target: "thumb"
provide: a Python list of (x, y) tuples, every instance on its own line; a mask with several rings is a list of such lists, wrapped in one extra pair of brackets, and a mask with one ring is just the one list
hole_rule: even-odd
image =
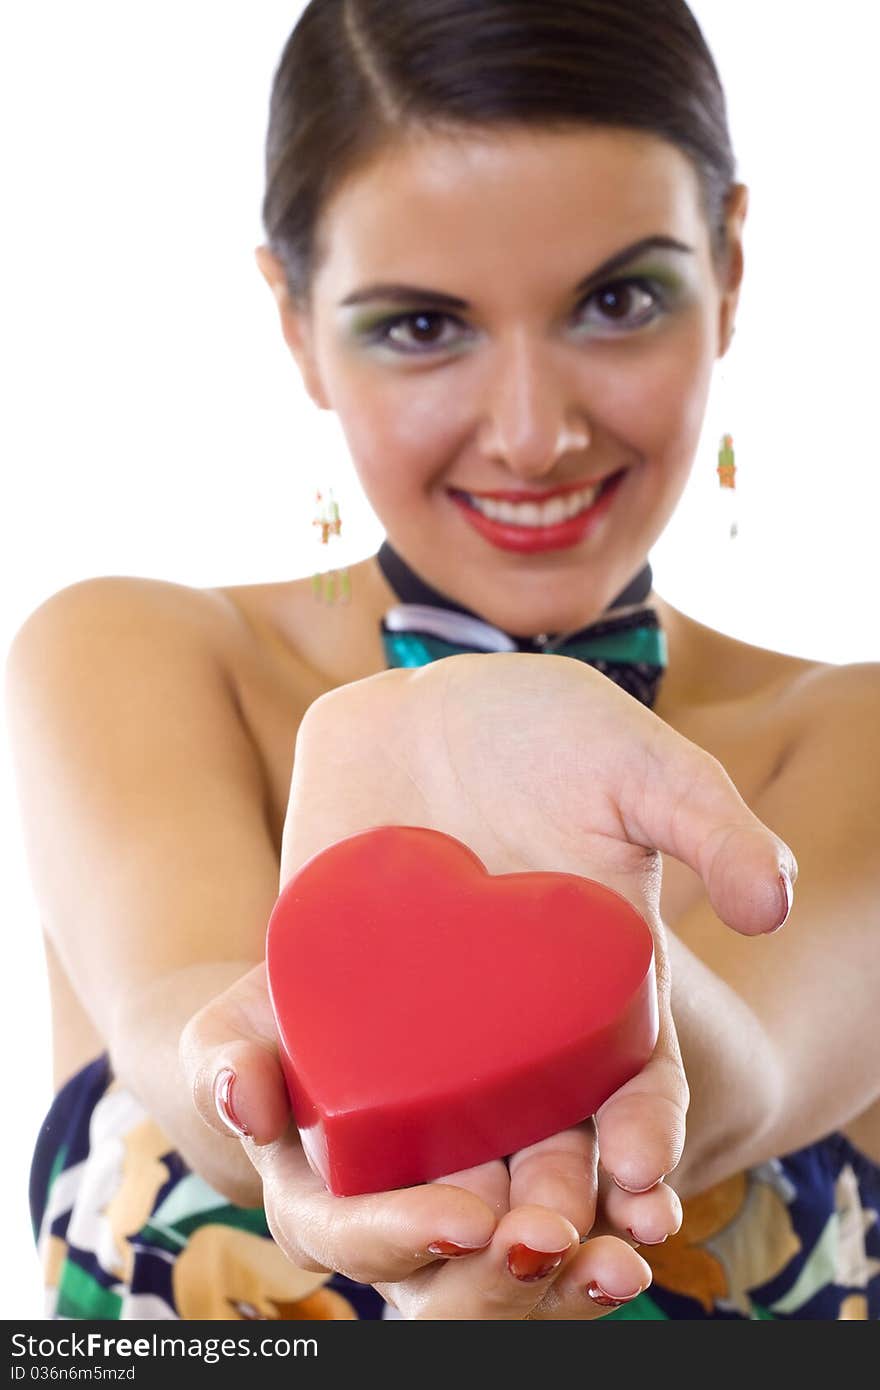
[(277, 1050), (275, 1026), (268, 991), (264, 962), (252, 969), (192, 1017), (181, 1033), (179, 1059), (198, 1113), (211, 1128), (219, 1133), (251, 1139), (260, 1146), (275, 1141), (286, 1131), (290, 1121), (290, 1104)]
[(692, 868), (702, 879), (714, 911), (727, 925), (744, 935), (766, 934), (781, 927), (789, 914), (798, 868), (793, 851), (749, 809), (719, 760), (659, 720), (645, 741), (643, 777), (627, 777), (619, 795), (619, 809), (629, 841), (673, 856)]

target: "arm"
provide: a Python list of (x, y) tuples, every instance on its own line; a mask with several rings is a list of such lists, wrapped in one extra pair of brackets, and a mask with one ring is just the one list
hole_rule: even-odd
[[(244, 1140), (264, 1178), (264, 1202), (271, 1231), (296, 1264), (310, 1269), (331, 1267), (380, 1287), (409, 1317), (590, 1317), (603, 1309), (584, 1294), (592, 1282), (617, 1298), (631, 1296), (650, 1274), (627, 1243), (593, 1231), (597, 1156), (622, 1187), (607, 1228), (658, 1240), (679, 1225), (670, 1190), (657, 1179), (675, 1167), (681, 1151), (687, 1095), (668, 1000), (665, 936), (660, 919), (660, 847), (698, 872), (721, 922), (749, 936), (771, 931), (781, 919), (780, 869), (798, 875), (791, 851), (743, 802), (721, 764), (595, 671), (565, 657), (496, 654), (454, 656), (421, 669), (391, 671), (341, 688), (313, 703), (300, 726), (282, 854), (282, 881), (334, 840), (380, 823), (416, 824), (443, 830), (470, 845), (492, 874), (551, 869), (594, 876), (623, 894), (653, 924), (661, 1030), (654, 1056), (598, 1112), (598, 1151), (592, 1122), (537, 1143), (508, 1158), (398, 1193), (329, 1197), (288, 1132), (259, 1148)], [(236, 1058), (236, 1093), (253, 1114), (261, 1104), (260, 1088), (249, 1075), (249, 1060), (266, 1055), (238, 1021), (242, 981), (192, 1020), (181, 1047), (197, 1105), (208, 1124), (221, 1124), (211, 1099), (212, 1080)], [(559, 1270), (521, 1284), (506, 1260), (521, 1244), (545, 1253), (568, 1247)], [(480, 1197), (498, 1220), (489, 1247), (457, 1260), (433, 1243), (477, 1244)], [(473, 1204), (438, 1217), (441, 1192)], [(256, 994), (251, 997), (251, 1027), (260, 1026)], [(425, 1249), (443, 1257), (426, 1265)]]
[(800, 868), (795, 906), (783, 932), (752, 942), (725, 931), (705, 899), (678, 921), (670, 937), (674, 1013), (691, 1093), (686, 1148), (672, 1181), (683, 1194), (701, 1190), (742, 1169), (803, 1146), (847, 1123), (867, 1108), (880, 1094), (880, 1034), (876, 1020), (880, 981), (880, 857), (876, 846), (880, 823), (880, 664), (868, 663), (817, 672), (801, 696), (799, 738), (785, 766), (751, 809), (795, 850)]
[(12, 645), (7, 664), (7, 703), (24, 831), (34, 887), (44, 925), (76, 992), (109, 1049), (114, 1069), (206, 1179), (235, 1199), (258, 1200), (259, 1182), (238, 1145), (224, 1141), (203, 1126), (177, 1076), (177, 1044), (181, 1029), (194, 1012), (262, 958), (265, 927), (278, 890), (278, 858), (265, 822), (263, 775), (219, 656), (230, 639), (229, 616), (217, 598), (178, 586), (131, 579), (90, 580), (54, 595), (27, 620)]

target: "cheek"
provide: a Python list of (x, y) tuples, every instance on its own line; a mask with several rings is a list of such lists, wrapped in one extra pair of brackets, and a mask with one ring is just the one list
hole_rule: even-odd
[(662, 465), (666, 472), (690, 465), (701, 431), (714, 359), (708, 326), (703, 317), (695, 314), (693, 318), (654, 342), (648, 340), (616, 364), (609, 362), (599, 381), (594, 375), (590, 394), (596, 403), (596, 420), (650, 464)]
[(465, 427), (455, 411), (456, 392), (447, 373), (381, 371), (358, 365), (339, 366), (325, 374), (329, 398), (337, 415), (357, 470), (367, 492), (384, 491), (391, 485), (404, 484), (414, 491), (440, 466), (445, 466), (460, 444)]

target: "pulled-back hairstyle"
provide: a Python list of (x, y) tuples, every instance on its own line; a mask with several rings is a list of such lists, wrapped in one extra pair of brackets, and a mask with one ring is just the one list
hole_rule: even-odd
[(345, 175), (407, 129), (522, 125), (562, 129), (577, 123), (648, 131), (673, 143), (689, 157), (697, 172), (714, 255), (719, 262), (725, 251), (724, 204), (736, 171), (718, 72), (697, 23), (684, 0), (396, 0), (310, 0), (287, 42), (273, 82), (266, 152), (266, 186), (262, 213), (268, 244), (282, 262), (293, 298), (306, 303), (316, 262), (316, 230), (325, 201)]

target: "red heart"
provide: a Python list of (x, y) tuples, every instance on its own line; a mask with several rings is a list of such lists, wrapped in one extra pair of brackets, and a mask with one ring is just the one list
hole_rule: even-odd
[(507, 1154), (584, 1120), (647, 1062), (657, 1039), (657, 1013), (651, 933), (643, 918), (621, 895), (594, 881), (569, 873), (535, 872), (490, 876), (476, 854), (454, 837), (421, 827), (381, 826), (347, 837), (309, 859), (285, 887), (272, 912), (267, 937), (268, 982), (293, 1111), (307, 1155), (334, 1195), (350, 1195), (419, 1183)]

